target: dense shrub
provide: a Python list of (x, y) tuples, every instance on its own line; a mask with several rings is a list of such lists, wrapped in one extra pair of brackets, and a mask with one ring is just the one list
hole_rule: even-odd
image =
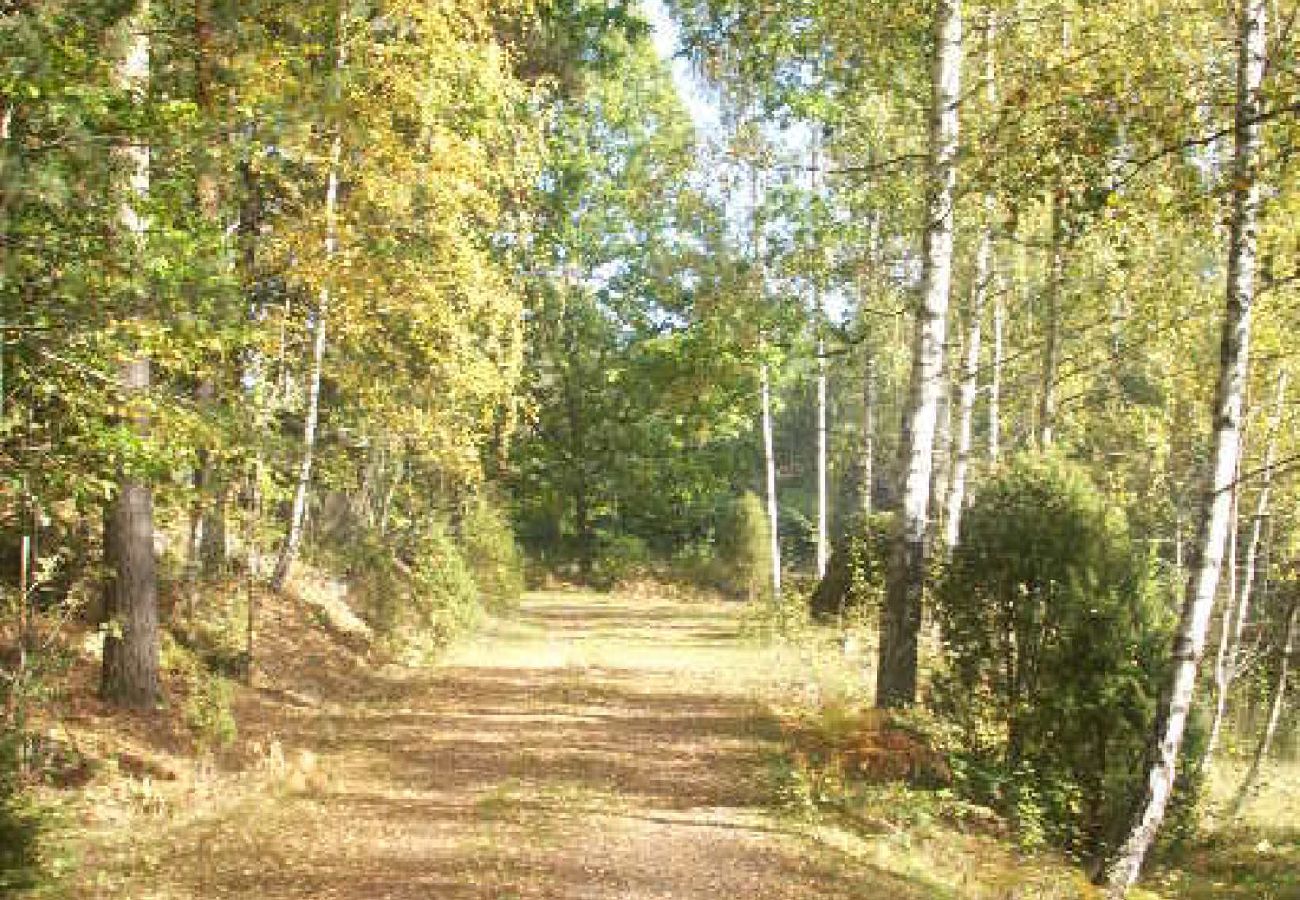
[(481, 611), (478, 588), (461, 549), (444, 524), (435, 520), (426, 525), (419, 533), (406, 536), (396, 554), (388, 542), (372, 534), (358, 549), (358, 559), (354, 566), (362, 616), (393, 653), (410, 664), (424, 662), (473, 625)]
[(936, 611), (950, 668), (936, 681), (936, 702), (961, 724), (965, 750), (958, 771), (968, 789), (1003, 807), (1020, 824), (1022, 836), (1057, 841), (1086, 859), (1101, 859), (1121, 836), (1145, 773), (1147, 747), (1166, 670), (1171, 620), (1147, 557), (1135, 549), (1122, 514), (1109, 507), (1081, 469), (1052, 457), (1022, 457), (982, 484), (963, 519), (960, 543), (937, 593)]
[(729, 592), (752, 601), (770, 597), (771, 563), (770, 530), (766, 511), (762, 502), (753, 492), (747, 492), (733, 503), (719, 531), (718, 540), (719, 557), (724, 562), (726, 587)]
[(472, 505), (462, 521), (460, 531), (465, 560), (472, 574), (483, 605), (491, 611), (503, 611), (515, 607), (524, 591), (524, 560), (509, 522), (499, 509), (487, 501), (483, 500)]

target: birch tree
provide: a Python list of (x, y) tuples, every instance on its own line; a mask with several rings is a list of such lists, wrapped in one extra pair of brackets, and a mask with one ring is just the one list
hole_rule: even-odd
[(1207, 497), (1200, 515), (1195, 561), (1173, 646), (1173, 670), (1166, 703), (1157, 725), (1154, 758), (1139, 815), (1107, 874), (1109, 896), (1120, 899), (1136, 881), (1161, 824), (1173, 791), (1177, 767), (1221, 570), (1228, 529), (1232, 489), (1237, 473), (1245, 388), (1248, 372), (1252, 305), (1255, 299), (1260, 188), (1257, 172), (1260, 153), (1260, 121), (1266, 50), (1266, 0), (1242, 0), (1238, 10), (1237, 75), (1226, 310), (1221, 343), (1220, 370), (1213, 408), (1213, 448)]
[[(326, 222), (326, 232), (324, 244), (326, 275), (320, 290), (313, 326), (312, 357), (303, 435), (302, 454), (289, 521), (288, 535), (282, 548), (271, 581), (272, 588), (278, 592), (284, 588), (301, 545), (311, 482), (319, 419), (321, 382), (326, 351), (331, 296), (330, 275), (329, 271), (338, 250), (338, 223), (339, 171), (342, 161), (343, 141), (341, 125), (335, 121), (331, 140), (324, 211)], [(347, 64), (346, 11), (341, 7), (337, 25), (335, 75), (336, 80), (335, 94), (337, 99)]]
[(911, 704), (916, 700), (918, 643), (925, 576), (935, 429), (943, 377), (946, 324), (952, 276), (954, 212), (963, 38), (961, 0), (939, 0), (934, 9), (931, 83), (932, 97), (927, 173), (927, 196), (923, 243), (921, 298), (914, 327), (912, 372), (900, 460), (903, 488), (899, 528), (888, 569), (885, 604), (882, 618), (876, 701), (881, 708)]

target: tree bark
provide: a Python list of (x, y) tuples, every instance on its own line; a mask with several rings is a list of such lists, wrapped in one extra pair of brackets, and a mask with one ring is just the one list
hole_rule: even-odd
[(944, 368), (943, 360), (952, 272), (954, 211), (962, 54), (962, 9), (960, 0), (938, 0), (933, 19), (932, 102), (923, 257), (922, 295), (915, 322), (913, 360), (907, 411), (904, 418), (900, 462), (903, 478), (902, 506), (897, 536), (887, 571), (886, 597), (882, 619), (876, 699), (880, 708), (911, 705), (916, 699), (918, 642), (926, 566), (934, 435)]
[[(101, 688), (104, 698), (123, 706), (151, 708), (159, 698), (159, 655), (157, 583), (153, 544), (154, 534), (152, 486), (141, 476), (124, 471), (105, 519), (105, 551), (108, 573), (105, 601), (106, 623)], [(150, 150), (142, 143), (115, 148), (113, 152), (126, 176), (118, 225), (129, 254), (138, 258), (143, 249), (147, 224), (139, 205), (150, 192)], [(131, 95), (136, 104), (144, 102), (150, 76), (149, 1), (144, 0), (122, 21), (122, 55), (114, 72), (117, 86)], [(151, 362), (142, 353), (122, 363), (119, 384), (130, 425), (139, 437), (147, 436), (150, 421), (144, 406), (151, 383)], [(136, 313), (142, 312), (140, 298), (131, 301)]]
[[(302, 539), (313, 466), (319, 415), (321, 381), (327, 341), (327, 331), (331, 294), (328, 277), (322, 286), (314, 326), (314, 341), (307, 410), (304, 422), (303, 453), (290, 518), (288, 536), (282, 548), (271, 582), (272, 590), (282, 591), (297, 557)], [(334, 259), (338, 248), (338, 214), (339, 172), (342, 155), (342, 135), (340, 126), (335, 125), (331, 148), (325, 208), (326, 220), (325, 254), (327, 265)], [(336, 61), (336, 72), (341, 76), (347, 64), (345, 32), (346, 14), (342, 8), (339, 13)]]
[(1210, 490), (1202, 511), (1198, 529), (1197, 554), (1173, 648), (1174, 666), (1167, 700), (1157, 725), (1154, 759), (1140, 813), (1106, 877), (1111, 898), (1123, 897), (1139, 876), (1146, 855), (1161, 824), (1173, 790), (1179, 756), (1223, 560), (1233, 484), (1238, 465), (1243, 399), (1248, 370), (1251, 314), (1255, 285), (1260, 189), (1257, 175), (1260, 141), (1261, 88), (1265, 63), (1265, 0), (1243, 0), (1239, 9), (1238, 68), (1226, 313), (1221, 346), (1221, 362), (1214, 409), (1214, 442)]

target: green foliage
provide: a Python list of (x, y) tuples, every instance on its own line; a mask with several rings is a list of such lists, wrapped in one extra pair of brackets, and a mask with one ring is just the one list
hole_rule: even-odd
[(238, 730), (232, 706), (233, 694), (233, 684), (224, 677), (201, 670), (191, 686), (183, 708), (183, 718), (202, 750), (210, 750), (228, 746), (237, 738)]
[(767, 512), (762, 500), (753, 492), (747, 492), (732, 503), (718, 537), (718, 553), (725, 566), (727, 586), (731, 592), (752, 602), (770, 599), (772, 574), (771, 535)]
[(997, 803), (1015, 818), (1029, 844), (1049, 838), (1092, 860), (1104, 855), (1127, 827), (1131, 800), (1145, 776), (1143, 762), (1167, 665), (1171, 618), (1147, 557), (1134, 547), (1122, 515), (1110, 508), (1080, 468), (1053, 457), (1021, 456), (982, 484), (962, 522), (962, 539), (938, 591), (936, 611), (949, 666), (935, 684), (939, 707), (951, 713), (964, 730), (965, 750), (955, 768), (972, 794)]
[(473, 576), (482, 603), (489, 611), (500, 612), (516, 607), (524, 590), (524, 560), (509, 522), (498, 507), (486, 500), (480, 500), (472, 504), (460, 524), (460, 540), (466, 562)]
[(405, 538), (396, 555), (390, 546), (391, 538), (373, 534), (366, 536), (352, 564), (362, 616), (395, 656), (410, 664), (423, 664), (433, 659), (445, 646), (471, 628), (482, 612), (479, 590), (464, 553), (442, 521), (432, 520), (420, 531)]

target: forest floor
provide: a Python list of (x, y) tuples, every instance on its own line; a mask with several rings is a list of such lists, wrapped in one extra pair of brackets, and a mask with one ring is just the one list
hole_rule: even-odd
[(260, 689), (240, 694), (240, 759), (184, 776), (170, 774), (89, 785), (68, 808), (63, 876), (46, 896), (151, 900), (196, 898), (306, 898), (356, 900), (564, 898), (574, 900), (684, 900), (688, 898), (983, 898), (1092, 896), (1079, 874), (1060, 864), (1023, 858), (996, 834), (976, 834), (900, 788), (881, 788), (874, 815), (849, 823), (799, 813), (801, 800), (815, 806), (817, 786), (805, 783), (789, 759), (784, 710), (835, 702), (835, 695), (856, 691), (869, 673), (843, 654), (756, 639), (736, 606), (573, 593), (530, 594), (517, 617), (496, 622), (433, 669), (368, 669), (286, 607), (280, 627), (269, 627)]

